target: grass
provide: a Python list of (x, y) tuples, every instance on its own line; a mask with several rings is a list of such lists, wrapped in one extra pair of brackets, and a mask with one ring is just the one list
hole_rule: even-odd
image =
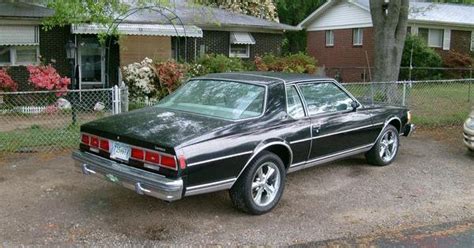
[(79, 143), (79, 126), (71, 126), (64, 128), (42, 128), (36, 125), (32, 125), (29, 129), (22, 129), (6, 132), (0, 132), (0, 151), (13, 152), (27, 152), (44, 151), (62, 149), (77, 147)]
[[(458, 125), (463, 123), (474, 105), (474, 83), (469, 91), (469, 83), (429, 83), (421, 84), (415, 84), (411, 87), (407, 87), (406, 94), (406, 103), (412, 113), (414, 123), (421, 126), (435, 126)], [(344, 86), (355, 96), (361, 100), (370, 99), (371, 91), (370, 85), (363, 85), (357, 84), (351, 85), (349, 84)], [(384, 94), (381, 87), (374, 87), (374, 101), (384, 101)], [(403, 89), (401, 85), (394, 91), (398, 93), (396, 97), (398, 105), (402, 103), (402, 99)]]

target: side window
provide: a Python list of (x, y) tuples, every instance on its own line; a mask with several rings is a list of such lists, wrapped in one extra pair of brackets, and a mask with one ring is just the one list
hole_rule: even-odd
[(287, 108), (288, 114), (292, 117), (296, 119), (301, 118), (305, 116), (303, 105), (295, 87), (296, 86), (288, 86), (286, 87), (287, 97)]
[(307, 104), (308, 110), (308, 114), (312, 116), (323, 113), (327, 113), (350, 110), (353, 99), (351, 98), (342, 90), (336, 85), (332, 83), (328, 82), (318, 83), (304, 84), (299, 86), (301, 90), (303, 96)]

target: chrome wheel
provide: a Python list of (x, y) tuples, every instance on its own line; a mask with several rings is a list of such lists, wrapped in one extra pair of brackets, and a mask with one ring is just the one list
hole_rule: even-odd
[(388, 130), (382, 137), (380, 144), (379, 156), (384, 162), (388, 162), (392, 160), (395, 156), (397, 152), (398, 146), (398, 138), (397, 133), (391, 130)]
[(280, 187), (280, 183), (281, 179), (280, 171), (275, 163), (271, 162), (265, 162), (257, 169), (252, 181), (252, 197), (255, 204), (262, 207), (266, 206), (273, 202), (278, 193)]

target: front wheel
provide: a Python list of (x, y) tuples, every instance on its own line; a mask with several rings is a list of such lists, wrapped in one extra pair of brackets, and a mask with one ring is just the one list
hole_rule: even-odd
[(398, 152), (399, 144), (399, 134), (397, 129), (392, 125), (387, 125), (382, 132), (380, 137), (372, 148), (372, 149), (368, 151), (365, 155), (367, 160), (370, 164), (381, 166), (389, 165), (395, 159)]
[(251, 163), (230, 190), (230, 196), (235, 207), (238, 209), (251, 214), (260, 215), (269, 212), (278, 204), (283, 192), (286, 175), (284, 166), (282, 160), (274, 153), (263, 151), (258, 158)]

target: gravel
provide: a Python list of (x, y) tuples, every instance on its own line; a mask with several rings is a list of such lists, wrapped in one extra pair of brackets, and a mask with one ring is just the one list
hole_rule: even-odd
[[(460, 136), (456, 128), (446, 134), (450, 139), (439, 138), (439, 132), (420, 132), (409, 138), (402, 138), (402, 146), (396, 162), (386, 167), (376, 167), (367, 165), (362, 155), (326, 165), (307, 169), (289, 175), (282, 201), (271, 213), (261, 216), (249, 216), (233, 209), (227, 191), (191, 197), (169, 204), (153, 198), (138, 195), (131, 191), (93, 177), (86, 177), (74, 171), (70, 152), (51, 154), (0, 154), (0, 246), (37, 245), (129, 246), (134, 245), (268, 245), (272, 246), (298, 244), (323, 240), (390, 232), (422, 226), (474, 219), (474, 157), (461, 144), (461, 138), (452, 139), (453, 135)], [(432, 137), (431, 133), (437, 133), (438, 137)]]

